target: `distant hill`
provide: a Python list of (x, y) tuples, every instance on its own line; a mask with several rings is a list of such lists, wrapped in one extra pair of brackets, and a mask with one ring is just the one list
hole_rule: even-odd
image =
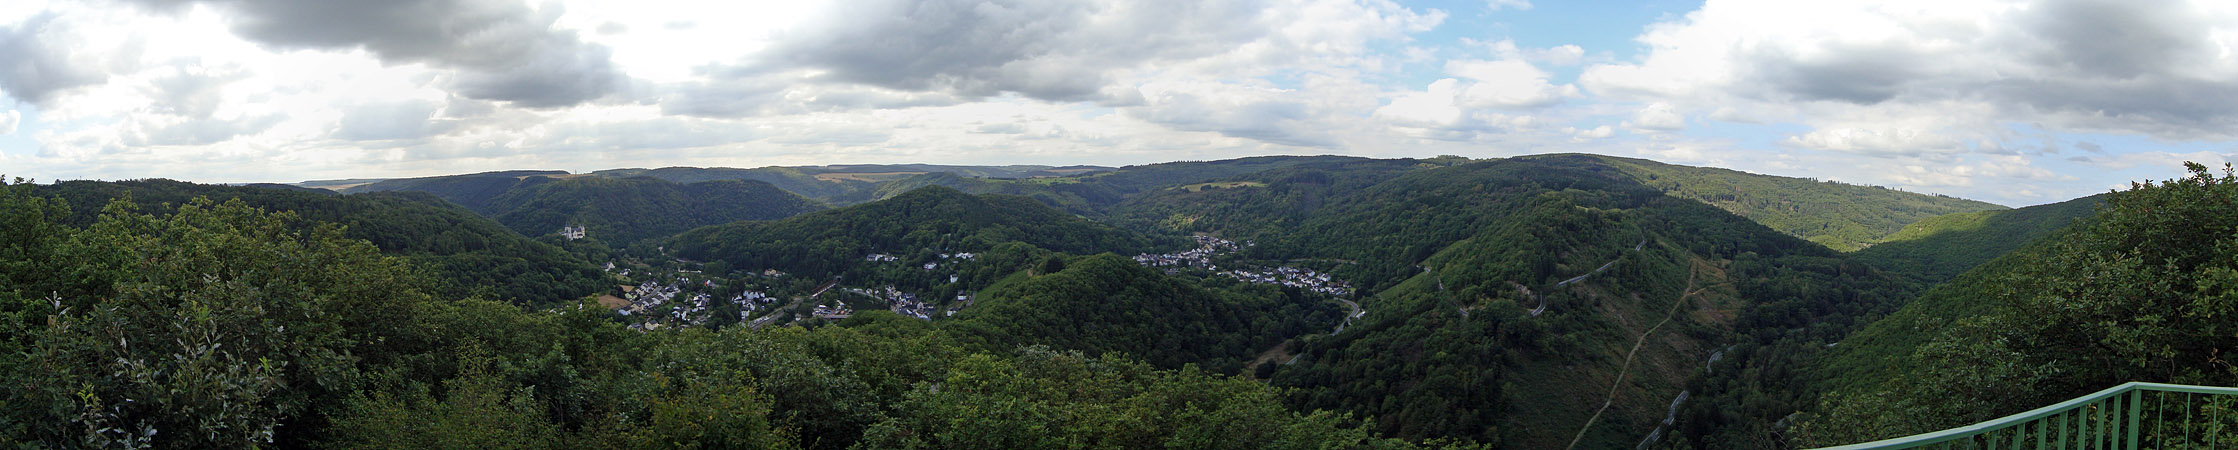
[(772, 268), (802, 274), (837, 275), (858, 267), (865, 256), (875, 253), (914, 254), (925, 252), (976, 252), (1014, 241), (1056, 251), (1079, 254), (1111, 251), (1132, 253), (1151, 249), (1151, 242), (1140, 235), (1070, 215), (1023, 197), (997, 195), (977, 196), (938, 186), (922, 188), (890, 199), (843, 208), (810, 213), (774, 221), (748, 221), (692, 229), (667, 241), (668, 251), (681, 257), (701, 261), (725, 261), (734, 269)]
[(339, 190), (346, 194), (397, 191), (409, 191), (424, 192), (465, 207), (471, 211), (485, 215), (494, 215), (498, 212), (491, 210), (490, 201), (519, 185), (526, 179), (533, 176), (562, 176), (568, 173), (564, 171), (544, 171), (520, 170), (445, 176), (384, 180)]
[(564, 226), (585, 226), (590, 236), (617, 247), (647, 239), (664, 237), (697, 227), (740, 221), (778, 219), (824, 208), (817, 203), (763, 182), (747, 180), (725, 180), (680, 184), (649, 177), (619, 178), (587, 177), (560, 179), (538, 176), (526, 180), (486, 203), (498, 221), (524, 235), (537, 236), (554, 233)]
[(2103, 200), (2103, 194), (2056, 203), (2006, 210), (1994, 210), (1936, 216), (1913, 223), (1867, 248), (1854, 252), (1855, 258), (1886, 270), (1915, 277), (1923, 283), (1934, 284), (1948, 280), (1969, 269), (2042, 238), (2092, 213)]
[(806, 197), (835, 204), (852, 204), (886, 198), (892, 195), (874, 195), (884, 183), (919, 175), (943, 174), (969, 178), (1022, 178), (1072, 176), (1111, 170), (1105, 167), (1089, 166), (1046, 166), (1024, 165), (1002, 166), (963, 166), (916, 164), (862, 164), (857, 165), (799, 166), (777, 166), (748, 169), (679, 167), (652, 169), (616, 169), (596, 171), (590, 175), (609, 177), (625, 177), (646, 176), (682, 183), (723, 180), (753, 180), (765, 182)]
[(290, 211), (314, 223), (328, 222), (346, 226), (346, 237), (370, 241), (385, 253), (409, 259), (432, 270), (442, 284), (438, 292), (451, 296), (481, 295), (489, 298), (541, 305), (577, 299), (606, 288), (605, 275), (581, 257), (519, 235), (494, 222), (425, 193), (402, 192), (336, 196), (330, 193), (265, 188), (205, 185), (165, 180), (139, 180), (116, 182), (70, 181), (39, 187), (42, 194), (66, 200), (75, 215), (67, 222), (81, 227), (92, 222), (105, 204), (115, 199), (128, 199), (146, 211), (164, 210), (161, 205), (179, 205), (199, 196), (221, 202), (237, 199), (249, 205), (272, 211)]
[(1522, 159), (1591, 157), (1645, 184), (1677, 197), (1698, 200), (1754, 220), (1780, 231), (1841, 251), (1856, 251), (1902, 229), (1905, 225), (1934, 216), (1957, 213), (2007, 209), (1998, 205), (1965, 199), (1910, 193), (1886, 188), (1754, 174), (1726, 169), (1672, 165), (1647, 160), (1594, 155), (1532, 155)]

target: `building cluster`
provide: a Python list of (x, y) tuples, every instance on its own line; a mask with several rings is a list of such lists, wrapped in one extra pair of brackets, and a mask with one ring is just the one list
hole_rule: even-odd
[(587, 237), (587, 228), (582, 226), (563, 226), (562, 230), (560, 230), (559, 235), (568, 240), (578, 240)]
[(845, 289), (849, 292), (886, 301), (890, 305), (889, 309), (898, 314), (928, 320), (939, 310), (938, 306), (926, 301), (922, 300), (915, 294), (903, 292), (892, 286), (886, 286), (882, 290), (862, 289)]
[(894, 262), (899, 260), (899, 258), (892, 255), (880, 253), (874, 253), (864, 257), (865, 262)]
[(1199, 247), (1178, 253), (1156, 254), (1143, 254), (1135, 256), (1134, 260), (1142, 264), (1154, 267), (1192, 267), (1210, 270), (1219, 270), (1210, 261), (1215, 256), (1240, 250), (1241, 246), (1236, 242), (1205, 235), (1194, 236)]
[(757, 291), (746, 291), (734, 296), (730, 301), (741, 306), (740, 321), (746, 321), (751, 314), (761, 310), (775, 305), (778, 299), (765, 293)]
[(1272, 284), (1298, 288), (1334, 296), (1345, 296), (1353, 293), (1353, 288), (1341, 280), (1334, 280), (1329, 274), (1288, 266), (1284, 266), (1269, 270), (1250, 271), (1242, 270), (1230, 270), (1219, 273), (1246, 282), (1261, 284)]
[(843, 303), (833, 306), (829, 306), (821, 304), (816, 305), (813, 310), (813, 315), (818, 318), (825, 319), (844, 319), (852, 316), (852, 309)]
[[(1143, 254), (1133, 257), (1138, 263), (1153, 267), (1167, 267), (1174, 268), (1187, 267), (1211, 270), (1220, 275), (1232, 277), (1245, 282), (1288, 286), (1336, 296), (1350, 295), (1353, 289), (1345, 282), (1333, 279), (1330, 275), (1290, 266), (1284, 266), (1269, 270), (1231, 270), (1221, 271), (1212, 261), (1213, 257), (1237, 251), (1252, 244), (1248, 242), (1240, 243), (1211, 236), (1199, 235), (1194, 237), (1199, 247), (1182, 252), (1162, 254)], [(1175, 273), (1176, 269), (1168, 269), (1168, 273)]]

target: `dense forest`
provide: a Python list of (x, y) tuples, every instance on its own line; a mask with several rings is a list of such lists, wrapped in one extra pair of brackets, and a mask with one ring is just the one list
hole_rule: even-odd
[(967, 352), (944, 333), (911, 319), (866, 320), (851, 327), (692, 330), (652, 333), (623, 329), (604, 309), (588, 303), (539, 313), (496, 302), (433, 296), (415, 265), (344, 235), (341, 227), (251, 207), (243, 200), (194, 200), (151, 215), (114, 202), (89, 225), (71, 225), (74, 206), (16, 183), (0, 191), (0, 373), (0, 439), (34, 447), (538, 448), (1414, 448), (1412, 443), (1376, 437), (1357, 419), (1341, 414), (1292, 412), (1279, 403), (1279, 391), (1247, 379), (1211, 375), (1191, 366), (1166, 371), (1113, 353), (1100, 357), (1030, 346), (999, 353)]
[(1796, 178), (1757, 175), (1725, 169), (1670, 165), (1645, 160), (1592, 155), (1547, 155), (1522, 158), (1587, 157), (1620, 171), (1642, 183), (1676, 196), (1700, 201), (1722, 208), (1786, 233), (1841, 251), (1862, 249), (1915, 221), (1946, 214), (2007, 209), (1998, 205), (1949, 197), (1912, 194), (1884, 188)]
[[(214, 186), (160, 180), (0, 184), (0, 425), (0, 442), (28, 447), (535, 448), (1791, 448), (1848, 443), (1963, 425), (2131, 380), (2233, 385), (2222, 357), (2238, 227), (2238, 176), (2194, 166), (2190, 177), (2072, 201), (2017, 209), (1902, 191), (1591, 155), (1545, 155), (1494, 160), (1267, 157), (1120, 167), (865, 165), (746, 169), (623, 169), (585, 174), (530, 170), (380, 181), (334, 191), (286, 186)], [(548, 236), (562, 225), (589, 225), (589, 240)]]
[(1109, 251), (1131, 253), (1151, 250), (1151, 241), (1138, 234), (1069, 215), (1027, 198), (997, 195), (975, 196), (935, 185), (884, 201), (806, 214), (776, 221), (747, 221), (695, 229), (678, 235), (666, 242), (670, 252), (686, 259), (724, 262), (734, 269), (757, 270), (769, 268), (813, 276), (843, 275), (859, 269), (866, 254), (892, 254), (910, 261), (922, 261), (937, 253), (985, 251), (1005, 242), (1020, 242), (1055, 251), (1078, 254)]
[(524, 235), (539, 236), (556, 232), (564, 226), (585, 226), (588, 235), (617, 248), (648, 239), (661, 238), (694, 228), (746, 220), (775, 220), (823, 208), (817, 203), (760, 181), (728, 180), (678, 184), (650, 177), (622, 178), (583, 177), (557, 180), (546, 177), (530, 177), (522, 184), (490, 200), (488, 209), (499, 222)]
[(47, 185), (24, 185), (38, 194), (62, 200), (75, 207), (61, 222), (75, 226), (91, 226), (112, 200), (122, 199), (138, 210), (159, 215), (199, 197), (221, 201), (239, 200), (244, 204), (272, 211), (288, 211), (310, 221), (342, 225), (344, 237), (368, 241), (388, 255), (405, 257), (429, 271), (435, 293), (451, 297), (471, 296), (536, 305), (562, 304), (605, 289), (607, 280), (581, 256), (512, 232), (495, 222), (423, 193), (401, 192), (338, 196), (323, 191), (206, 185), (165, 180), (140, 180), (116, 182), (70, 181)]
[(2190, 177), (2140, 185), (2102, 197), (2098, 212), (2055, 235), (1977, 268), (1906, 306), (1900, 314), (1844, 343), (1848, 349), (1830, 362), (1838, 389), (1828, 393), (1818, 419), (1805, 421), (1805, 437), (1818, 444), (1890, 437), (1965, 424), (2046, 405), (2130, 380), (2223, 386), (2238, 385), (2238, 375), (2222, 354), (2238, 342), (2228, 331), (2238, 254), (2238, 180), (2227, 165), (2218, 176), (2202, 165), (2189, 164)]

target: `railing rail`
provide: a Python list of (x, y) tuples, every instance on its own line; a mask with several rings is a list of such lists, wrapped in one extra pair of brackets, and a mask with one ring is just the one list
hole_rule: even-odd
[(2238, 419), (2238, 388), (2131, 382), (2060, 403), (1972, 425), (1892, 439), (1825, 448), (1818, 450), (1870, 450), (1927, 448), (1944, 449), (2072, 449), (2101, 450), (2176, 449), (2238, 449), (2238, 434), (2225, 433)]

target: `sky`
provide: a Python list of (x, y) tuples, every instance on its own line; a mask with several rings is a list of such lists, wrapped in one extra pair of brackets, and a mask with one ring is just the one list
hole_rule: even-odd
[(1498, 156), (1582, 152), (1879, 186), (2021, 206), (2054, 202), (2182, 175), (2185, 160), (2217, 167), (2238, 157), (2238, 2), (2089, 0), (1719, 0), (1703, 1), (1507, 0), (724, 0), (8, 0), (0, 3), (0, 175), (41, 180), (165, 178), (204, 182), (266, 182), (423, 176), (515, 169), (593, 170), (630, 167), (741, 167), (868, 163), (1119, 165), (1271, 155), (1339, 154), (1375, 157)]

